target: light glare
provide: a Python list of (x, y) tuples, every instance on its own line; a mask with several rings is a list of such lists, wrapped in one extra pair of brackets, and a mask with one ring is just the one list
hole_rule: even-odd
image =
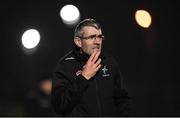
[(152, 20), (150, 13), (146, 12), (148, 11), (142, 10), (137, 10), (135, 14), (135, 17), (137, 24), (144, 28), (148, 28), (151, 24)]
[(75, 6), (70, 4), (68, 5), (63, 6), (63, 7), (60, 11), (60, 16), (64, 23), (68, 24), (72, 25), (70, 24), (74, 24), (78, 22), (79, 20), (80, 14), (78, 8)]
[(22, 37), (22, 43), (25, 48), (30, 49), (31, 49), (37, 46), (40, 40), (40, 35), (38, 31), (34, 29), (30, 29), (26, 31), (25, 32)]

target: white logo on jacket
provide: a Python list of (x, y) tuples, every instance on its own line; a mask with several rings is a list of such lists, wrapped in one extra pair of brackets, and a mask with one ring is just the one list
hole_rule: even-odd
[(106, 77), (111, 75), (107, 73), (108, 70), (106, 66), (104, 66), (102, 70), (103, 74), (103, 75), (101, 76)]
[(76, 76), (80, 75), (82, 72), (82, 70), (78, 70), (76, 73)]

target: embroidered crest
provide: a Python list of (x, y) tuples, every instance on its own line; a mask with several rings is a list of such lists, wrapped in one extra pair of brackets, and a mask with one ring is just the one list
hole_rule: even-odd
[(108, 70), (106, 66), (104, 66), (102, 70), (103, 74), (103, 75), (101, 76), (106, 77), (111, 75), (107, 73)]

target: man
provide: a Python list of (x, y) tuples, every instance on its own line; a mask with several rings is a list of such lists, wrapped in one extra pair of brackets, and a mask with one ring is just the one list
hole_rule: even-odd
[(23, 115), (28, 116), (61, 116), (57, 114), (52, 109), (51, 102), (50, 97), (51, 99), (52, 80), (52, 75), (44, 73), (43, 73), (38, 82), (36, 87), (32, 87), (34, 88), (30, 90), (27, 95), (25, 101), (25, 114)]
[(70, 52), (62, 58), (60, 60), (54, 73), (52, 95), (52, 105), (55, 111), (65, 116), (127, 116), (127, 105), (129, 98), (125, 89), (122, 82), (122, 78), (117, 62), (113, 58), (113, 57), (102, 52), (102, 44), (104, 37), (100, 25), (93, 19), (85, 19), (78, 24), (75, 30), (74, 39), (74, 43), (75, 49)]

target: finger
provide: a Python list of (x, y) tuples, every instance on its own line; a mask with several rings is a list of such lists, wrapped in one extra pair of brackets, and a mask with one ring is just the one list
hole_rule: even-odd
[(97, 68), (94, 70), (97, 71), (101, 68), (101, 64), (99, 64)]
[(97, 52), (92, 60), (92, 62), (94, 62), (95, 63), (98, 58), (100, 54), (100, 51), (97, 51)]
[(94, 51), (89, 58), (88, 61), (92, 61), (92, 60), (97, 52), (95, 51)]
[(95, 62), (95, 67), (97, 67), (101, 62), (102, 61), (100, 57), (96, 63)]

